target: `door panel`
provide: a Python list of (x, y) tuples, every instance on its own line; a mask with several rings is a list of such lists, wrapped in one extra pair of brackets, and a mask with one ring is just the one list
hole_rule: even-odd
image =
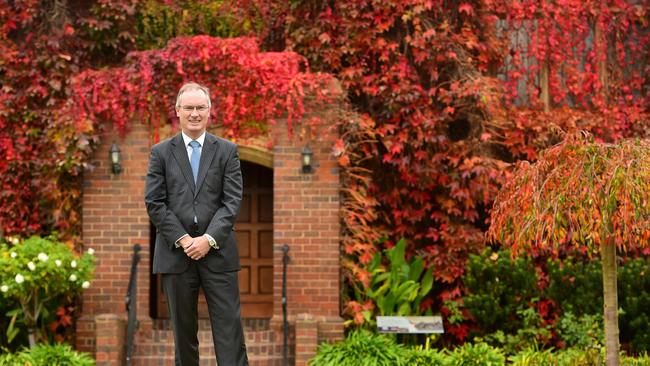
[[(244, 189), (240, 211), (235, 227), (235, 232), (240, 256), (241, 266), (239, 277), (242, 317), (247, 318), (271, 318), (273, 311), (273, 182), (273, 170), (242, 160), (241, 165), (244, 184)], [(157, 289), (153, 295), (158, 298), (151, 301), (156, 307), (151, 311), (157, 318), (169, 318), (166, 302), (160, 284), (159, 276), (155, 276), (153, 284)], [(202, 290), (199, 297), (199, 318), (208, 318), (207, 306)]]

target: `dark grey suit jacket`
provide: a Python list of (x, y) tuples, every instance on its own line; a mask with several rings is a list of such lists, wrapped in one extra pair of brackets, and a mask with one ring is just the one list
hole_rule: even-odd
[[(183, 249), (175, 246), (175, 242), (186, 233), (193, 237), (197, 237), (206, 233), (212, 236), (219, 246), (218, 250), (211, 248), (205, 257), (199, 260), (199, 265), (207, 266), (211, 271), (218, 272), (240, 270), (239, 256), (234, 234), (233, 227), (240, 208), (243, 184), (237, 147), (234, 143), (207, 133), (202, 149), (197, 182), (195, 186), (186, 147), (180, 133), (153, 146), (151, 152), (146, 179), (145, 194), (145, 201), (148, 214), (157, 230), (153, 263), (153, 273), (181, 273), (185, 271), (192, 260), (184, 253)], [(194, 225), (194, 215), (199, 223)]]

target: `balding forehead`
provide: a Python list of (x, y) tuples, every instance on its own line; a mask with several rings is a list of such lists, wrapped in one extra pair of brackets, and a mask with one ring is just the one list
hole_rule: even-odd
[(176, 106), (179, 107), (180, 105), (180, 100), (181, 96), (187, 92), (194, 91), (198, 91), (202, 92), (205, 96), (207, 100), (208, 104), (208, 106), (211, 106), (211, 103), (209, 89), (206, 87), (197, 83), (185, 83), (180, 89), (177, 96), (176, 102)]

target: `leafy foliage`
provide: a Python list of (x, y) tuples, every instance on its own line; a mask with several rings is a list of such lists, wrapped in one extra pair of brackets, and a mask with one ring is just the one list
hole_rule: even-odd
[(372, 333), (366, 330), (357, 330), (350, 333), (344, 341), (334, 344), (324, 343), (319, 345), (316, 356), (308, 362), (310, 366), (358, 366), (356, 365), (396, 366), (405, 365), (404, 360), (404, 348), (396, 343), (394, 339), (389, 337)]
[[(12, 318), (6, 331), (9, 343), (15, 338), (20, 330), (19, 324), (23, 324), (30, 330), (35, 330), (37, 340), (45, 340), (50, 325), (42, 320), (54, 318), (54, 312), (60, 305), (68, 305), (77, 294), (89, 287), (94, 267), (94, 256), (88, 253), (78, 257), (66, 244), (55, 241), (50, 238), (31, 237), (22, 241), (18, 241), (13, 245), (4, 244), (0, 245), (0, 296), (8, 302), (17, 304), (18, 308), (11, 310), (6, 314)], [(40, 325), (40, 331), (36, 328)]]
[(349, 101), (362, 117), (341, 120), (342, 137), (335, 146), (345, 184), (343, 209), (344, 249), (357, 268), (347, 267), (349, 282), (363, 274), (376, 250), (376, 238), (367, 226), (390, 239), (383, 244), (389, 247), (403, 237), (408, 238), (411, 253), (420, 248), (439, 283), (432, 306), (459, 295), (459, 281), (468, 254), (481, 252), (488, 211), (502, 183), (509, 179), (506, 164), (522, 159), (535, 160), (539, 151), (560, 141), (566, 131), (587, 130), (606, 142), (648, 133), (647, 63), (648, 59), (647, 2), (624, 1), (604, 2), (573, 0), (559, 2), (467, 1), (460, 2), (427, 0), (366, 2), (270, 2), (249, 0), (244, 6), (254, 5), (265, 24), (262, 35), (266, 48), (278, 50), (288, 48), (306, 56), (313, 68), (336, 74), (348, 91)]
[(505, 365), (505, 356), (501, 350), (492, 347), (484, 343), (465, 343), (464, 345), (453, 350), (449, 355), (448, 365), (469, 366), (473, 365), (480, 366), (490, 366)]
[[(583, 366), (601, 365), (604, 353), (602, 348), (581, 349), (575, 348), (564, 350), (539, 350), (535, 348), (528, 348), (506, 358), (502, 349), (492, 347), (484, 343), (467, 343), (452, 350), (426, 347), (406, 347), (396, 343), (392, 337), (373, 333), (363, 330), (358, 330), (350, 333), (345, 340), (334, 344), (324, 343), (319, 346), (316, 356), (309, 361), (309, 366), (323, 366), (336, 365), (363, 366), (368, 365), (379, 366), (386, 365), (433, 366), (451, 366), (474, 365), (478, 366), (501, 365), (509, 364), (515, 366)], [(630, 366), (650, 366), (650, 358), (646, 354), (636, 357), (622, 356), (621, 365)]]
[[(487, 250), (480, 254), (470, 256), (467, 272), (462, 277), (465, 295), (456, 301), (445, 303), (446, 319), (461, 329), (466, 329), (470, 339), (478, 337), (492, 345), (503, 347), (508, 354), (534, 344), (536, 348), (554, 347), (558, 348), (596, 346), (602, 345), (602, 270), (598, 261), (571, 256), (555, 259), (521, 257), (513, 258), (508, 250), (504, 249), (497, 252)], [(628, 259), (618, 267), (621, 340), (628, 350), (638, 353), (648, 350), (647, 323), (650, 309), (648, 280), (646, 274), (649, 262), (647, 258)], [(455, 320), (453, 314), (458, 314)]]
[(594, 315), (585, 315), (578, 317), (574, 316), (572, 312), (564, 312), (558, 323), (558, 332), (560, 337), (566, 346), (580, 348), (580, 349), (599, 348), (603, 346), (603, 342), (602, 315), (598, 313)]
[[(384, 258), (381, 252), (377, 252), (368, 267), (369, 272), (363, 281), (355, 282), (355, 291), (356, 301), (349, 302), (347, 310), (351, 312), (354, 324), (370, 327), (375, 325), (374, 315), (413, 316), (421, 315), (423, 311), (421, 307), (422, 300), (427, 296), (433, 285), (432, 268), (425, 269), (423, 258), (415, 257), (408, 263), (405, 258), (406, 241), (402, 239), (392, 248), (383, 250), (388, 263), (382, 263)], [(371, 306), (376, 303), (376, 310)]]
[(531, 259), (524, 257), (512, 259), (508, 251), (497, 252), (493, 253), (489, 250), (485, 250), (481, 255), (470, 255), (466, 272), (462, 279), (468, 295), (463, 298), (464, 306), (470, 313), (476, 324), (482, 332), (490, 333), (499, 330), (509, 333), (514, 332), (523, 325), (520, 319), (516, 316), (518, 309), (522, 310), (532, 306), (535, 297), (539, 295), (538, 280), (535, 275), (535, 269)]
[(619, 306), (623, 310), (619, 317), (621, 333), (621, 341), (624, 343), (630, 343), (632, 349), (636, 352), (650, 352), (650, 332), (648, 332), (648, 324), (650, 324), (650, 260), (646, 258), (644, 261), (640, 259), (627, 261), (624, 265), (620, 267), (618, 287), (619, 291)]
[(237, 37), (252, 31), (256, 24), (246, 17), (239, 13), (244, 10), (227, 1), (219, 0), (204, 0), (180, 2), (145, 0), (140, 5), (136, 12), (136, 25), (135, 42), (138, 48), (142, 50), (164, 48), (168, 41), (179, 36), (207, 35), (225, 38)]
[(492, 224), (487, 233), (489, 239), (513, 244), (513, 251), (520, 251), (528, 248), (555, 249), (561, 246), (573, 245), (591, 252), (610, 236), (618, 249), (645, 247), (650, 237), (650, 216), (646, 207), (650, 194), (648, 187), (650, 180), (650, 145), (644, 140), (628, 140), (614, 145), (593, 142), (591, 138), (577, 134), (568, 137), (564, 142), (544, 152), (538, 161), (532, 165), (524, 161), (518, 164), (518, 173), (504, 187), (497, 197), (491, 218)]
[(13, 354), (9, 353), (0, 355), (0, 366), (38, 366), (42, 365), (55, 366), (95, 366), (95, 361), (90, 355), (73, 350), (68, 344), (55, 344), (49, 345), (41, 344), (33, 348), (27, 349)]
[[(260, 23), (235, 14), (239, 11), (249, 13), (228, 1), (197, 1), (178, 4), (167, 1), (121, 0), (114, 1), (96, 0), (73, 5), (65, 1), (44, 1), (23, 0), (0, 3), (0, 50), (4, 54), (0, 64), (0, 81), (4, 92), (0, 98), (0, 153), (7, 158), (0, 161), (0, 183), (3, 189), (0, 198), (0, 230), (6, 235), (46, 234), (57, 230), (64, 239), (78, 241), (80, 230), (81, 173), (89, 168), (88, 159), (102, 132), (114, 127), (123, 134), (134, 119), (156, 127), (173, 120), (173, 100), (178, 87), (185, 80), (202, 81), (212, 87), (221, 113), (213, 119), (224, 123), (227, 137), (233, 139), (267, 132), (267, 126), (277, 115), (287, 115), (290, 127), (304, 112), (303, 96), (313, 85), (318, 96), (331, 90), (321, 84), (329, 78), (308, 73), (303, 58), (294, 53), (260, 53), (254, 39), (223, 40), (207, 37), (176, 39), (167, 49), (127, 55), (137, 47), (163, 46), (172, 36), (202, 33), (233, 36), (258, 28)], [(175, 22), (169, 23), (171, 13)]]
[(120, 132), (126, 132), (128, 123), (137, 118), (148, 121), (156, 128), (163, 122), (168, 120), (175, 124), (174, 111), (175, 99), (179, 86), (190, 78), (207, 86), (211, 91), (211, 97), (219, 107), (211, 109), (212, 119), (224, 127), (223, 136), (230, 138), (255, 136), (267, 132), (266, 124), (285, 113), (290, 130), (293, 121), (302, 117), (305, 111), (303, 100), (305, 93), (312, 89), (316, 95), (325, 98), (334, 94), (330, 84), (321, 84), (331, 80), (326, 76), (299, 72), (305, 65), (301, 57), (294, 53), (260, 53), (254, 38), (222, 39), (205, 36), (197, 36), (190, 38), (178, 38), (169, 42), (165, 49), (153, 51), (132, 52), (124, 66), (105, 70), (90, 70), (82, 72), (72, 80), (71, 87), (74, 93), (64, 108), (63, 119), (73, 118), (77, 125), (94, 125), (110, 121)]

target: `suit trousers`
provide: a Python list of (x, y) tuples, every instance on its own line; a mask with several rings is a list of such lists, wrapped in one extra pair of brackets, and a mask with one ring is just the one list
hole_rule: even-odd
[(199, 261), (192, 261), (185, 272), (177, 274), (162, 274), (161, 282), (167, 301), (172, 324), (175, 344), (175, 366), (199, 366), (198, 339), (198, 302), (199, 286), (203, 288), (207, 302), (217, 362), (219, 366), (247, 366), (248, 362), (240, 313), (240, 302), (237, 272), (213, 272)]

